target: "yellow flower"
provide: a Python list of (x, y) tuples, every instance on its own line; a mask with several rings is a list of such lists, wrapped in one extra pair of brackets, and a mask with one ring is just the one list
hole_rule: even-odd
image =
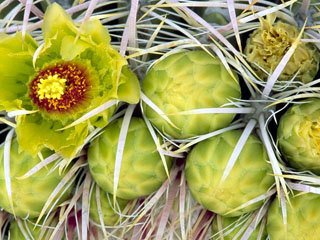
[[(110, 116), (114, 112), (115, 106), (71, 128), (59, 131), (58, 130), (68, 125), (90, 111), (111, 100), (117, 100), (132, 103), (138, 103), (140, 90), (138, 79), (128, 68), (126, 59), (119, 54), (115, 48), (110, 45), (110, 37), (106, 28), (96, 19), (90, 19), (78, 29), (70, 17), (59, 5), (54, 3), (46, 10), (42, 30), (44, 42), (40, 49), (38, 43), (27, 33), (23, 42), (21, 32), (13, 36), (0, 34), (0, 82), (1, 86), (0, 93), (0, 110), (12, 111), (17, 110), (36, 110), (36, 113), (18, 116), (16, 131), (20, 149), (27, 151), (34, 156), (45, 147), (52, 149), (69, 159), (73, 157), (88, 135), (90, 127), (95, 126), (102, 127), (106, 125)], [(36, 57), (36, 63), (33, 67), (33, 59), (37, 49), (41, 50)]]

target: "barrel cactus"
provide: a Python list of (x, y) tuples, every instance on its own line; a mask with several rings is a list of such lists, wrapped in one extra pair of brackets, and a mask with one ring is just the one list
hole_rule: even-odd
[[(222, 229), (220, 231), (219, 229), (217, 219), (215, 219), (212, 225), (212, 231), (214, 238), (212, 239), (220, 239), (220, 234), (223, 234), (223, 239), (226, 240), (241, 239), (245, 232), (248, 227), (244, 228), (243, 228), (246, 224), (247, 223), (246, 218), (238, 217), (221, 217), (221, 225)], [(261, 223), (257, 225), (255, 229), (251, 234), (248, 240), (254, 240), (258, 239), (260, 228), (262, 231), (260, 240), (261, 239), (266, 239), (267, 235), (267, 232), (265, 226), (261, 226)]]
[[(235, 116), (234, 114), (212, 114), (190, 115), (176, 115), (176, 113), (189, 110), (203, 108), (217, 108), (241, 96), (239, 82), (232, 78), (219, 59), (211, 56), (203, 51), (190, 51), (173, 54), (167, 57), (154, 66), (147, 74), (142, 83), (143, 91), (147, 97), (165, 113), (175, 126), (174, 126), (164, 119), (151, 108), (144, 104), (144, 111), (146, 115), (155, 126), (165, 134), (174, 138), (187, 138), (203, 134), (228, 126)], [(238, 76), (234, 72), (233, 76)]]
[[(63, 178), (65, 176), (65, 172), (60, 174), (58, 169), (52, 170), (54, 163), (49, 164), (46, 168), (42, 168), (30, 177), (22, 179), (19, 178), (29, 171), (32, 168), (41, 161), (39, 157), (31, 157), (27, 152), (19, 152), (19, 146), (17, 140), (14, 139), (11, 146), (10, 157), (10, 167), (11, 187), (12, 193), (13, 209), (11, 208), (10, 203), (6, 189), (4, 166), (4, 147), (0, 147), (0, 190), (0, 206), (10, 213), (15, 213), (15, 215), (23, 218), (28, 217), (34, 218), (39, 216), (42, 209), (53, 191)], [(71, 192), (71, 186), (61, 196), (56, 206), (66, 200)], [(46, 149), (42, 153), (43, 157), (47, 157), (53, 152)], [(57, 194), (53, 201), (55, 202), (64, 189)]]
[(315, 240), (319, 239), (320, 233), (320, 213), (319, 209), (320, 203), (320, 197), (318, 194), (308, 193), (290, 197), (291, 207), (288, 203), (286, 206), (287, 212), (287, 223), (285, 226), (283, 219), (282, 212), (281, 208), (277, 199), (275, 199), (270, 208), (268, 214), (267, 227), (267, 231), (271, 240), (284, 240), (282, 239), (291, 240), (303, 239), (310, 240)]
[[(268, 15), (266, 19), (261, 19), (261, 27), (254, 31), (249, 37), (244, 51), (247, 57), (247, 60), (255, 70), (259, 77), (264, 80), (268, 80), (268, 75), (262, 69), (271, 75), (283, 57), (292, 45), (299, 34), (299, 30), (294, 26), (281, 21), (274, 23), (276, 17)], [(288, 81), (292, 79), (297, 72), (296, 80), (307, 83), (313, 80), (318, 71), (319, 67), (320, 56), (316, 46), (310, 43), (299, 42), (299, 43), (292, 56), (286, 65), (283, 71), (278, 79), (282, 81)]]
[[(113, 196), (103, 191), (100, 191), (100, 202), (104, 225), (109, 226), (115, 225), (118, 221), (120, 219), (120, 215), (116, 212), (121, 212), (125, 207), (128, 203), (128, 201), (123, 199), (117, 198), (117, 203), (114, 210), (114, 206), (113, 201)], [(95, 222), (99, 224), (100, 224), (100, 220), (99, 216), (98, 207), (96, 196), (96, 187), (94, 187), (91, 197), (90, 202), (90, 218)]]
[(287, 110), (287, 112), (281, 117), (278, 129), (278, 140), (279, 146), (284, 157), (289, 163), (292, 166), (300, 170), (309, 170), (319, 174), (320, 172), (320, 164), (319, 160), (320, 154), (320, 144), (319, 140), (320, 136), (320, 99), (312, 98), (304, 101), (306, 103), (295, 104)]
[[(160, 187), (167, 177), (164, 166), (151, 135), (146, 125), (142, 119), (136, 118), (132, 118), (129, 127), (122, 159), (121, 168), (117, 193), (117, 197), (130, 200), (151, 194)], [(115, 162), (116, 154), (121, 126), (123, 119), (118, 119), (106, 127), (105, 131), (95, 140), (91, 144), (88, 151), (88, 161), (91, 173), (97, 184), (106, 192), (113, 193), (113, 186)], [(167, 165), (170, 170), (171, 160), (167, 157)]]
[(209, 210), (228, 217), (237, 216), (256, 209), (262, 205), (261, 201), (248, 206), (242, 209), (230, 213), (228, 212), (267, 192), (274, 182), (274, 178), (269, 175), (273, 173), (271, 167), (268, 162), (268, 157), (265, 149), (261, 141), (257, 139), (254, 135), (250, 135), (229, 175), (225, 181), (221, 182), (221, 178), (223, 174), (228, 161), (239, 138), (241, 137), (242, 130), (233, 130), (211, 138), (200, 143), (192, 149), (191, 153), (188, 155), (185, 172), (188, 185), (195, 199), (204, 207)]

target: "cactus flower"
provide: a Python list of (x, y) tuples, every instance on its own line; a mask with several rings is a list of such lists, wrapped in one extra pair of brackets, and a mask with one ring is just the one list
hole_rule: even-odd
[(320, 160), (319, 162), (320, 154), (320, 99), (312, 98), (307, 100), (308, 103), (296, 104), (289, 108), (285, 114), (280, 119), (277, 135), (278, 143), (282, 154), (289, 163), (292, 166), (300, 170), (308, 170), (320, 174)]
[[(156, 146), (146, 125), (142, 119), (136, 118), (132, 118), (129, 126), (123, 154), (117, 192), (117, 197), (130, 200), (148, 195), (158, 189), (167, 178), (164, 166), (162, 162)], [(109, 193), (113, 193), (113, 185), (116, 154), (121, 126), (123, 119), (117, 119), (105, 128), (105, 131), (96, 139), (91, 144), (88, 151), (88, 161), (91, 174), (98, 185), (105, 191)], [(167, 165), (170, 170), (171, 164), (171, 160), (167, 157)]]
[[(52, 192), (64, 177), (66, 173), (59, 174), (59, 169), (49, 170), (54, 167), (54, 163), (49, 164), (47, 168), (43, 168), (34, 174), (24, 179), (19, 178), (28, 172), (32, 168), (41, 161), (39, 157), (32, 157), (26, 152), (19, 152), (18, 140), (14, 139), (11, 146), (10, 155), (10, 166), (11, 188), (12, 193), (13, 209), (11, 208), (6, 188), (4, 168), (4, 159), (3, 154), (4, 148), (2, 144), (0, 151), (0, 206), (8, 212), (13, 213), (14, 210), (15, 215), (22, 218), (28, 217), (33, 218), (38, 217), (41, 211)], [(71, 192), (72, 187), (69, 187), (60, 198), (56, 206), (66, 200)], [(45, 148), (42, 152), (43, 157), (48, 157), (53, 153)], [(54, 199), (54, 203), (62, 192), (61, 190)], [(51, 208), (52, 205), (47, 209)]]
[(71, 128), (59, 131), (59, 129), (63, 128), (93, 109), (110, 100), (118, 100), (136, 104), (139, 100), (139, 84), (137, 78), (127, 67), (127, 62), (110, 44), (110, 37), (105, 27), (96, 19), (90, 19), (78, 29), (70, 17), (58, 4), (54, 3), (46, 10), (42, 30), (44, 42), (39, 48), (38, 43), (27, 33), (24, 38), (20, 32), (13, 36), (0, 34), (0, 110), (12, 111), (17, 110), (24, 110), (31, 111), (30, 114), (18, 116), (16, 131), (20, 148), (34, 156), (45, 147), (52, 149), (68, 159), (74, 157), (78, 148), (82, 145), (89, 132), (89, 126), (105, 126), (114, 108), (105, 111)]
[[(283, 57), (292, 45), (295, 40), (299, 35), (299, 31), (296, 27), (283, 22), (279, 21), (274, 24), (275, 17), (268, 14), (266, 19), (261, 19), (261, 27), (253, 32), (248, 39), (244, 52), (247, 56), (247, 60), (255, 70), (259, 77), (260, 77), (264, 80), (268, 80), (268, 76), (262, 69), (271, 75)], [(320, 56), (318, 50), (313, 44), (309, 43), (300, 42), (294, 52), (278, 79), (281, 81), (288, 81), (292, 79), (297, 72), (296, 80), (307, 83), (313, 80), (318, 71)]]
[(282, 239), (291, 240), (304, 240), (302, 239), (311, 240), (318, 240), (320, 235), (320, 195), (311, 193), (307, 193), (291, 197), (290, 199), (291, 207), (287, 202), (286, 206), (287, 214), (287, 223), (285, 226), (283, 219), (281, 207), (277, 199), (274, 200), (268, 212), (267, 225), (267, 230), (270, 240), (284, 240)]
[(187, 138), (208, 133), (221, 128), (228, 126), (234, 118), (235, 114), (210, 114), (188, 115), (177, 115), (176, 113), (194, 109), (207, 108), (218, 108), (232, 100), (241, 97), (239, 82), (232, 78), (219, 59), (211, 56), (203, 51), (189, 51), (172, 54), (152, 67), (143, 80), (143, 91), (150, 100), (165, 113), (175, 126), (172, 125), (148, 106), (144, 104), (144, 111), (149, 120), (161, 131), (165, 134), (174, 138)]
[(255, 203), (233, 212), (229, 213), (230, 211), (235, 209), (255, 198), (266, 193), (270, 187), (274, 184), (274, 179), (271, 175), (273, 170), (268, 162), (268, 157), (265, 149), (261, 141), (253, 135), (250, 135), (241, 152), (229, 175), (225, 181), (221, 182), (221, 178), (232, 153), (241, 135), (241, 130), (233, 130), (216, 136), (201, 142), (194, 147), (188, 156), (185, 170), (187, 182), (193, 196), (204, 208), (217, 213), (223, 216), (230, 217), (237, 216), (254, 210), (258, 208), (262, 205), (262, 201)]

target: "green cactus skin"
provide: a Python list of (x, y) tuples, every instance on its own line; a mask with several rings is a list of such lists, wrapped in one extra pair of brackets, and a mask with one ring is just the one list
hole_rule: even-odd
[[(226, 229), (222, 232), (225, 234), (231, 230), (232, 229), (234, 230), (232, 231), (226, 235), (224, 235), (224, 240), (234, 240), (234, 238), (245, 224), (246, 222), (241, 219), (238, 217), (221, 217), (221, 221), (222, 229)], [(220, 239), (219, 236), (219, 230), (217, 222), (217, 221), (216, 217), (212, 225), (212, 231), (215, 236), (213, 239)], [(249, 238), (248, 240), (256, 240), (259, 234), (261, 223), (260, 223), (252, 233)], [(266, 227), (265, 227), (262, 234), (261, 238), (262, 240), (266, 239), (267, 235)], [(241, 239), (242, 235), (244, 234), (246, 230), (241, 233), (237, 239)]]
[(290, 200), (292, 207), (290, 207), (288, 203), (286, 204), (287, 214), (287, 231), (283, 222), (282, 211), (278, 199), (274, 200), (268, 212), (267, 231), (271, 240), (319, 240), (320, 232), (320, 195), (311, 193), (307, 193), (295, 197), (291, 197)]
[(303, 101), (309, 103), (296, 104), (289, 108), (285, 114), (281, 117), (277, 133), (278, 143), (281, 151), (284, 157), (289, 163), (292, 166), (300, 170), (308, 170), (318, 174), (320, 173), (320, 103), (320, 99), (312, 98)]
[[(41, 161), (38, 157), (34, 158), (25, 152), (19, 152), (18, 148), (19, 148), (16, 138), (12, 142), (10, 154), (10, 171), (11, 183), (13, 206), (16, 216), (23, 218), (27, 217), (34, 218), (39, 216), (41, 211), (50, 195), (65, 175), (66, 172), (59, 174), (59, 169), (56, 169), (49, 174), (50, 170), (54, 165), (54, 163), (47, 165), (47, 168), (43, 168), (33, 175), (25, 179), (17, 179), (17, 177), (21, 177), (37, 164)], [(5, 182), (3, 156), (4, 147), (2, 146), (0, 150), (0, 206), (8, 212), (13, 213), (8, 198)], [(72, 187), (70, 187), (63, 195), (56, 206), (66, 200), (71, 193)], [(42, 152), (44, 158), (52, 154), (50, 150), (46, 150)], [(57, 198), (55, 198), (53, 202), (55, 202)], [(52, 205), (49, 206), (49, 211)]]
[[(190, 51), (173, 54), (167, 57), (163, 60), (152, 67), (143, 80), (143, 91), (147, 97), (167, 115), (177, 128), (171, 125), (153, 110), (144, 103), (143, 106), (145, 114), (156, 127), (165, 134), (174, 138), (186, 138), (208, 133), (221, 128), (228, 126), (236, 114), (211, 114), (189, 115), (170, 115), (178, 112), (202, 108), (217, 108), (228, 102), (228, 99), (240, 98), (241, 95), (239, 83), (232, 78), (224, 67), (220, 60), (211, 56), (203, 51)], [(236, 73), (233, 74), (237, 77)]]
[[(298, 36), (300, 31), (296, 27), (280, 21), (274, 24), (275, 18), (274, 19), (271, 14), (265, 19), (261, 19), (261, 27), (253, 32), (248, 39), (244, 52), (247, 57), (247, 61), (251, 64), (252, 68), (256, 71), (257, 75), (265, 81), (268, 79), (268, 75), (255, 64), (257, 64), (270, 74), (272, 73)], [(313, 80), (317, 73), (319, 68), (320, 55), (315, 45), (311, 43), (300, 42), (278, 79), (281, 81), (290, 81), (299, 70), (299, 72), (295, 79), (304, 83), (307, 83)]]
[[(130, 200), (148, 195), (157, 190), (167, 178), (164, 167), (159, 154), (156, 149), (156, 146), (146, 125), (142, 119), (136, 118), (132, 118), (129, 126), (123, 155), (117, 193), (117, 197)], [(113, 185), (115, 161), (119, 135), (123, 119), (117, 119), (106, 127), (105, 131), (95, 140), (91, 144), (88, 151), (88, 161), (91, 173), (97, 184), (106, 192), (113, 193)], [(171, 160), (167, 157), (167, 165), (170, 170), (171, 164)]]
[(185, 170), (187, 182), (193, 196), (203, 207), (220, 215), (229, 217), (238, 216), (244, 213), (252, 211), (261, 206), (263, 202), (259, 202), (234, 212), (227, 214), (228, 212), (257, 197), (267, 192), (274, 182), (274, 178), (269, 174), (272, 174), (271, 166), (267, 163), (268, 159), (266, 151), (261, 141), (254, 136), (250, 135), (232, 170), (227, 178), (224, 182), (220, 183), (224, 170), (236, 144), (242, 133), (242, 130), (233, 130), (208, 139), (196, 145), (187, 158), (186, 170)]
[[(111, 226), (115, 225), (120, 218), (120, 215), (116, 213), (113, 209), (113, 196), (110, 194), (100, 190), (100, 196), (101, 208), (103, 217), (104, 225), (107, 226)], [(96, 187), (94, 187), (91, 197), (90, 202), (90, 219), (97, 223), (98, 224), (100, 224), (100, 222), (97, 204), (96, 197)], [(126, 206), (128, 202), (129, 201), (118, 198), (117, 197), (117, 202), (120, 209), (116, 209), (119, 211), (123, 211)]]

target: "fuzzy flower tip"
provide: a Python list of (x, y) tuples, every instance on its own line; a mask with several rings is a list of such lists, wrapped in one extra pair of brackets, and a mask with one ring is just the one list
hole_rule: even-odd
[[(140, 90), (138, 79), (127, 67), (127, 62), (110, 43), (110, 37), (106, 28), (96, 19), (90, 19), (81, 25), (80, 29), (76, 27), (71, 18), (59, 5), (54, 3), (46, 10), (42, 29), (44, 42), (39, 53), (35, 51), (39, 48), (37, 42), (28, 34), (23, 38), (21, 32), (13, 36), (5, 34), (0, 34), (0, 110), (12, 111), (17, 110), (37, 110), (32, 114), (18, 116), (16, 132), (21, 150), (27, 151), (34, 156), (43, 148), (47, 147), (58, 152), (64, 157), (69, 159), (75, 156), (77, 150), (83, 144), (92, 126), (101, 127), (106, 125), (115, 108), (110, 108), (71, 128), (59, 131), (59, 129), (63, 128), (90, 111), (111, 100), (117, 100), (129, 103), (138, 103)], [(33, 66), (33, 57), (37, 53), (35, 66)]]
[[(260, 77), (264, 80), (268, 80), (268, 74), (272, 74), (275, 69), (281, 60), (292, 45), (299, 34), (299, 32), (297, 28), (283, 22), (279, 21), (274, 24), (275, 16), (267, 16), (267, 19), (261, 19), (261, 27), (253, 32), (248, 39), (245, 50), (247, 60), (256, 71), (259, 77)], [(310, 43), (305, 43), (300, 41), (295, 51), (286, 65), (283, 71), (279, 77), (279, 81), (289, 81), (297, 74), (295, 79), (304, 83), (307, 83), (313, 80), (318, 71), (320, 56), (318, 51), (314, 45)]]

